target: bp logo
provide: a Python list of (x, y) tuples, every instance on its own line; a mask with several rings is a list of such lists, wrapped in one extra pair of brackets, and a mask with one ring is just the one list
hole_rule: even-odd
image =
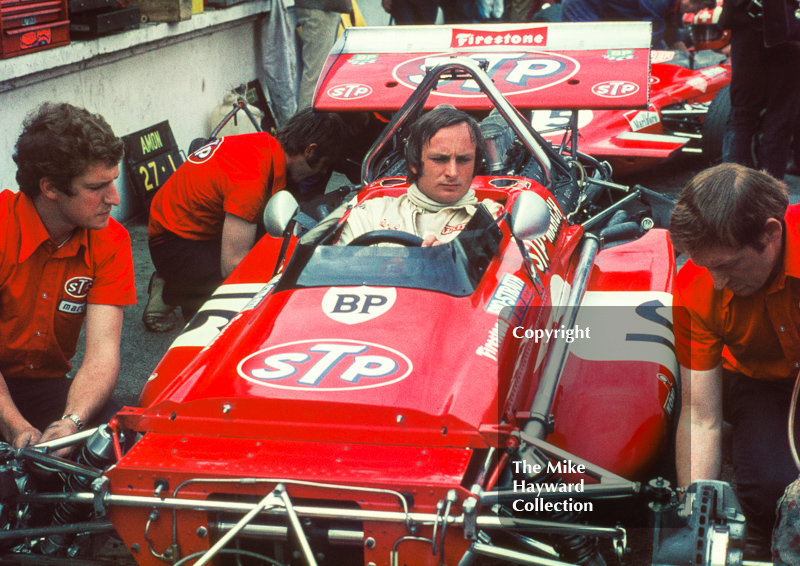
[[(412, 90), (416, 88), (424, 77), (426, 69), (449, 60), (455, 56), (469, 57), (487, 63), (487, 73), (501, 92), (508, 96), (536, 91), (548, 88), (568, 80), (576, 74), (580, 67), (578, 61), (565, 55), (550, 52), (488, 53), (471, 53), (443, 54), (417, 57), (398, 65), (392, 73), (398, 83)], [(484, 96), (473, 80), (449, 80), (440, 82), (436, 90), (431, 93), (432, 96), (471, 98)]]
[(408, 357), (396, 350), (372, 343), (341, 339), (312, 339), (293, 342), (266, 348), (248, 356), (240, 362), (237, 369), (240, 376), (252, 383), (285, 390), (348, 391), (375, 388), (394, 384), (404, 379), (411, 373), (412, 364)]
[(65, 290), (68, 295), (74, 298), (79, 299), (85, 298), (93, 284), (93, 278), (83, 277), (75, 277), (68, 280), (65, 285)]
[(192, 163), (199, 164), (204, 162), (211, 158), (219, 147), (223, 144), (224, 138), (220, 138), (211, 141), (188, 156), (188, 161)]

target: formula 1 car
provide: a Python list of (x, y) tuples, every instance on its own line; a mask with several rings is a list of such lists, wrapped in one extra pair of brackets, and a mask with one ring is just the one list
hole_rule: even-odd
[[(196, 564), (475, 565), (533, 564), (546, 566), (624, 561), (628, 528), (646, 524), (645, 509), (661, 524), (654, 559), (658, 564), (732, 564), (741, 559), (743, 524), (723, 484), (696, 485), (679, 506), (668, 480), (673, 426), (681, 393), (669, 318), (675, 258), (665, 229), (671, 202), (646, 189), (613, 184), (603, 164), (569, 147), (553, 148), (513, 106), (551, 105), (569, 92), (565, 105), (621, 105), (618, 99), (593, 100), (604, 71), (586, 64), (611, 49), (632, 49), (636, 56), (616, 67), (613, 80), (636, 87), (628, 99), (633, 106), (647, 106), (648, 25), (580, 26), (581, 45), (576, 45), (575, 25), (482, 27), (480, 33), (452, 28), (454, 58), (437, 56), (408, 93), (402, 94), (398, 73), (382, 87), (390, 93), (379, 106), (395, 115), (364, 160), (361, 187), (344, 187), (300, 208), (289, 193), (275, 194), (263, 215), (268, 233), (190, 322), (151, 375), (136, 407), (123, 408), (107, 426), (32, 448), (0, 450), (0, 540), (6, 541), (5, 562), (52, 564), (107, 564), (86, 552), (92, 533), (113, 529), (139, 566)], [(404, 144), (410, 126), (424, 110), (464, 95), (462, 106), (478, 116), (491, 148), (487, 172), (472, 181), (477, 195), (504, 205), (498, 219), (481, 207), (453, 242), (431, 248), (397, 231), (373, 231), (344, 246), (335, 242), (353, 206), (375, 197), (400, 195), (406, 190)], [(318, 91), (316, 107), (320, 112), (352, 103), (357, 111), (372, 91), (349, 78), (365, 74), (362, 62), (385, 56), (362, 53), (361, 45), (401, 45), (408, 29), (349, 29), (338, 42)], [(42, 470), (55, 470), (67, 478), (62, 492), (41, 488)], [(503, 94), (498, 70), (527, 87)], [(76, 444), (77, 462), (57, 458), (50, 451)], [(515, 47), (512, 58), (493, 48), (503, 41)]]
[[(683, 154), (700, 154), (711, 163), (721, 158), (723, 133), (730, 110), (729, 88), (731, 69), (725, 55), (709, 50), (692, 53), (673, 51), (651, 51), (650, 102), (646, 110), (604, 110), (592, 109), (580, 110), (572, 127), (579, 129), (582, 151), (610, 163), (615, 174), (626, 175), (638, 172)], [(532, 117), (533, 126), (547, 139), (556, 143), (571, 124), (571, 111), (549, 110), (534, 110)], [(629, 50), (609, 50), (604, 57), (610, 65), (631, 55)], [(625, 92), (608, 90), (606, 96), (622, 96)]]
[[(573, 111), (548, 109), (534, 111), (530, 119), (535, 128), (549, 141), (557, 144), (567, 130), (578, 130), (583, 152), (610, 163), (616, 175), (627, 175), (641, 171), (684, 154), (700, 154), (707, 162), (714, 163), (721, 159), (723, 136), (730, 110), (729, 86), (731, 75), (730, 61), (719, 51), (729, 43), (729, 32), (722, 30), (719, 24), (722, 8), (721, 0), (713, 11), (705, 8), (696, 13), (684, 14), (684, 28), (687, 43), (693, 47), (690, 51), (651, 51), (650, 102), (646, 109), (620, 110), (584, 109), (577, 112), (577, 119), (572, 117)], [(630, 50), (609, 50), (603, 57), (610, 74), (617, 63), (635, 56)], [(604, 96), (625, 97), (625, 88), (614, 91), (609, 89)]]

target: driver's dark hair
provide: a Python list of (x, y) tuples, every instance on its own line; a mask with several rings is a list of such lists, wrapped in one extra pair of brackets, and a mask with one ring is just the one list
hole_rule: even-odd
[(692, 178), (680, 194), (670, 220), (669, 233), (675, 248), (690, 255), (694, 252), (723, 247), (738, 249), (749, 246), (760, 253), (765, 246), (761, 240), (767, 221), (772, 218), (783, 222), (789, 202), (787, 188), (785, 184), (766, 173), (731, 163), (724, 163), (701, 172)]
[(326, 157), (335, 162), (341, 157), (348, 144), (347, 128), (341, 117), (334, 113), (318, 113), (309, 108), (294, 114), (284, 125), (277, 129), (275, 136), (287, 155), (303, 155), (307, 147), (313, 144), (317, 144), (316, 151), (306, 159), (311, 167), (315, 167), (321, 158)]
[(17, 166), (16, 179), (22, 193), (34, 200), (40, 193), (40, 180), (47, 177), (56, 189), (66, 194), (72, 194), (72, 180), (84, 174), (90, 166), (100, 164), (113, 168), (120, 162), (123, 152), (123, 141), (115, 135), (103, 116), (66, 103), (55, 103), (45, 102), (27, 116), (23, 122), (23, 130), (16, 142), (13, 158)]
[[(479, 125), (476, 120), (464, 112), (449, 105), (444, 104), (438, 106), (427, 113), (411, 125), (405, 151), (408, 168), (407, 181), (409, 185), (416, 182), (423, 168), (422, 157), (423, 147), (430, 142), (433, 136), (441, 129), (464, 123), (468, 125), (471, 139), (476, 144), (475, 157), (475, 169), (473, 174), (477, 174), (482, 167), (486, 156), (486, 144)], [(412, 167), (416, 169), (418, 173), (412, 172)]]

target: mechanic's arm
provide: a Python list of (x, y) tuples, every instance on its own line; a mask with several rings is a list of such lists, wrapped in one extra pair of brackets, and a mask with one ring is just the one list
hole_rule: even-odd
[(42, 433), (30, 424), (21, 414), (13, 402), (2, 374), (0, 374), (0, 433), (4, 439), (8, 442), (15, 448), (20, 448), (37, 443)]
[[(85, 424), (93, 419), (104, 407), (113, 393), (118, 377), (120, 365), (120, 344), (123, 315), (123, 307), (115, 305), (88, 304), (85, 323), (85, 352), (83, 361), (73, 380), (68, 393), (64, 414), (76, 414)], [(60, 419), (49, 425), (43, 433), (39, 442), (43, 442), (78, 432), (76, 424), (71, 419)]]
[(233, 214), (227, 213), (223, 225), (221, 251), (221, 270), (223, 278), (227, 278), (252, 248), (256, 240), (257, 225), (247, 221)]
[(722, 413), (722, 369), (720, 364), (712, 370), (698, 371), (689, 369), (680, 365), (682, 385), (682, 404), (677, 433), (677, 452), (676, 456), (679, 486), (687, 486), (693, 481), (703, 479), (709, 480), (718, 479), (721, 468), (721, 445), (723, 418)]

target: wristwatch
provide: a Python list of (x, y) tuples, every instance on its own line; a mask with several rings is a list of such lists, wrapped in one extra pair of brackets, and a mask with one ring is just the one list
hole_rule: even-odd
[(68, 419), (74, 422), (79, 432), (84, 428), (84, 424), (82, 420), (77, 415), (73, 414), (66, 414), (62, 416), (61, 420)]

